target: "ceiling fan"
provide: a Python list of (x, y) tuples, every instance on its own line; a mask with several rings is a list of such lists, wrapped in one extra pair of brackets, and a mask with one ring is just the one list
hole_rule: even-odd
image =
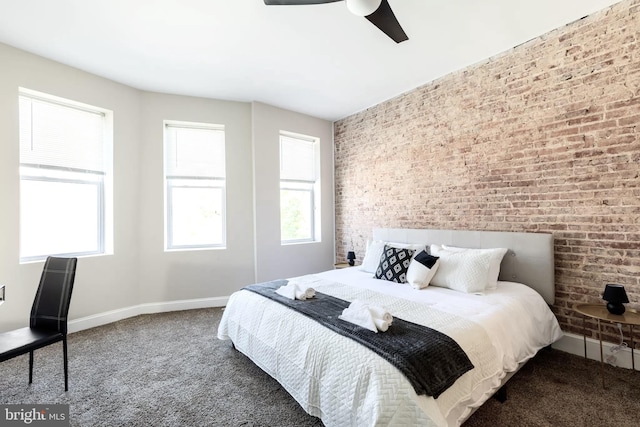
[(363, 16), (397, 43), (408, 40), (408, 38), (398, 21), (389, 5), (387, 0), (264, 0), (265, 5), (306, 5), (330, 3), (340, 1), (346, 1), (347, 8), (356, 15)]

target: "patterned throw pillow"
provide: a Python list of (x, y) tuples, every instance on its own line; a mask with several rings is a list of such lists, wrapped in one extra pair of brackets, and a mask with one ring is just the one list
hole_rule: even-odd
[(407, 274), (407, 282), (413, 287), (417, 289), (422, 289), (427, 287), (434, 276), (439, 266), (439, 258), (431, 255), (423, 250), (414, 257), (409, 266)]
[(380, 262), (375, 274), (374, 278), (401, 283), (407, 283), (406, 275), (414, 252), (412, 249), (397, 248), (386, 245), (380, 258)]

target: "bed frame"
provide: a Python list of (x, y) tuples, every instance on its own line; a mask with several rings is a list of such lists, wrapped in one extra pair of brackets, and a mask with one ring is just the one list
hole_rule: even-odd
[(550, 306), (555, 302), (554, 252), (553, 235), (548, 233), (532, 233), (510, 232), (453, 230), (409, 229), (384, 228), (375, 228), (373, 232), (373, 239), (391, 242), (437, 244), (471, 248), (509, 248), (502, 261), (500, 271), (499, 280), (517, 282), (525, 284), (538, 292)]
[[(508, 248), (508, 252), (502, 260), (499, 279), (505, 281), (514, 281), (522, 283), (532, 288), (540, 294), (548, 304), (553, 304), (555, 295), (554, 272), (554, 254), (553, 235), (545, 233), (529, 233), (451, 230), (377, 228), (372, 231), (374, 240), (403, 243), (440, 244), (472, 248)], [(505, 383), (527, 362), (523, 362), (515, 371), (507, 374), (493, 391), (495, 397), (501, 401), (506, 400), (506, 392)], [(465, 422), (478, 407), (472, 408), (469, 414), (465, 406), (456, 406), (446, 418)], [(263, 367), (254, 361), (258, 366)]]

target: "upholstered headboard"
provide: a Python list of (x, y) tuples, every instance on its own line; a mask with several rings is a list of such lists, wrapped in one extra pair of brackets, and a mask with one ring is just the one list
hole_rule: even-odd
[(373, 230), (373, 239), (391, 242), (437, 244), (471, 248), (508, 248), (509, 250), (503, 259), (501, 265), (499, 280), (523, 283), (537, 291), (549, 305), (553, 305), (555, 298), (554, 255), (553, 235), (548, 233), (533, 233), (451, 230), (407, 229), (377, 228)]

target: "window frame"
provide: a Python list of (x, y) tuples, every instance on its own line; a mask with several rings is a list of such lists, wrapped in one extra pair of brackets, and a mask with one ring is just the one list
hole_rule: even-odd
[(97, 219), (98, 223), (96, 229), (96, 249), (93, 251), (88, 251), (64, 252), (52, 254), (44, 254), (20, 257), (21, 262), (29, 262), (43, 260), (49, 255), (80, 256), (84, 256), (99, 255), (105, 253), (104, 224), (104, 219), (105, 215), (104, 208), (104, 180), (101, 175), (99, 180), (74, 179), (21, 173), (20, 180), (54, 183), (82, 184), (95, 186), (97, 190), (96, 192), (97, 198), (96, 202), (97, 212)]
[[(316, 242), (315, 235), (315, 182), (295, 180), (280, 180), (280, 198), (282, 201), (282, 191), (295, 191), (309, 193), (310, 204), (309, 208), (310, 216), (310, 238), (294, 239), (289, 239), (283, 240), (281, 234), (281, 240), (283, 244), (290, 244)], [(308, 188), (303, 188), (292, 186), (290, 186), (291, 183), (304, 184), (308, 185)]]
[[(19, 154), (19, 178), (20, 184), (19, 219), (20, 223), (19, 240), (20, 247), (19, 256), (19, 263), (30, 263), (44, 260), (49, 256), (71, 256), (75, 257), (109, 255), (113, 253), (112, 201), (112, 188), (113, 112), (109, 110), (25, 88), (19, 87), (18, 98), (27, 98), (33, 101), (44, 103), (97, 115), (101, 118), (101, 146), (103, 162), (101, 171), (88, 170), (70, 167), (22, 162), (22, 156)], [(96, 187), (96, 250), (84, 251), (57, 252), (42, 254), (31, 254), (23, 256), (22, 252), (23, 242), (22, 224), (23, 220), (22, 181), (33, 181), (47, 183), (61, 183), (89, 185)], [(22, 126), (22, 117), (19, 110), (18, 118), (19, 126)], [(31, 134), (31, 145), (33, 145), (33, 134)], [(29, 120), (34, 120), (31, 112)], [(23, 144), (20, 136), (19, 143)], [(93, 179), (83, 177), (95, 177)]]
[[(320, 211), (320, 201), (319, 197), (320, 191), (320, 161), (319, 150), (320, 140), (319, 138), (286, 131), (280, 131), (279, 138), (280, 169), (282, 175), (282, 158), (283, 154), (282, 145), (283, 138), (296, 139), (311, 144), (313, 152), (314, 176), (314, 180), (284, 178), (280, 177), (279, 184), (279, 193), (280, 235), (281, 245), (312, 243), (320, 241), (319, 219)], [(310, 196), (310, 236), (306, 238), (296, 239), (283, 239), (282, 230), (282, 190), (289, 191), (295, 191), (308, 192)], [(300, 188), (305, 186), (309, 188)]]
[[(226, 215), (227, 211), (226, 170), (226, 134), (224, 125), (205, 123), (168, 120), (163, 121), (163, 157), (164, 195), (165, 206), (164, 213), (165, 218), (164, 235), (164, 248), (166, 252), (195, 250), (226, 249), (227, 239), (227, 226)], [(223, 132), (223, 149), (225, 169), (224, 176), (213, 176), (209, 177), (195, 176), (168, 176), (167, 168), (168, 128), (178, 128), (197, 129)], [(221, 189), (221, 195), (221, 243), (196, 244), (174, 244), (174, 229), (173, 192), (174, 188), (190, 188)], [(189, 185), (190, 182), (210, 183), (207, 185)]]
[[(173, 178), (165, 178), (166, 183), (165, 187), (167, 208), (166, 209), (167, 222), (166, 225), (166, 251), (180, 250), (220, 248), (226, 247), (226, 184), (224, 179), (202, 179), (199, 181), (210, 182), (214, 185), (201, 185), (203, 186), (190, 185), (187, 183), (181, 184), (181, 182), (194, 180), (191, 178), (175, 177)], [(221, 206), (223, 214), (221, 216), (221, 243), (217, 244), (196, 244), (182, 245), (173, 243), (173, 239), (174, 235), (173, 230), (174, 225), (173, 220), (173, 211), (172, 206), (173, 194), (172, 190), (176, 188), (190, 188), (217, 189), (221, 189)], [(215, 182), (223, 182), (216, 186)], [(172, 182), (179, 181), (176, 183)]]

